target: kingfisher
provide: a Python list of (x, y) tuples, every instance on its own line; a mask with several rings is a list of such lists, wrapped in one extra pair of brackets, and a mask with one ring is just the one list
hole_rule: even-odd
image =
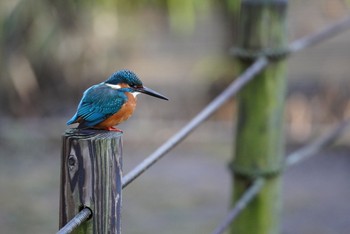
[(169, 99), (161, 94), (151, 89), (144, 86), (142, 82), (134, 72), (124, 69), (126, 70), (120, 70), (112, 74), (106, 81), (92, 86), (85, 91), (75, 114), (67, 123), (68, 126), (75, 123), (79, 123), (78, 128), (80, 129), (89, 128), (122, 132), (123, 131), (114, 127), (128, 119), (134, 112), (136, 105), (136, 96), (141, 93), (165, 100)]

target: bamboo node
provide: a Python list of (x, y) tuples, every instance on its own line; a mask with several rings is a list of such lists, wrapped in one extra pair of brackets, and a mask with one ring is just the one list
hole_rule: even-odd
[(269, 178), (274, 177), (279, 175), (284, 172), (285, 167), (285, 163), (284, 163), (278, 167), (265, 169), (257, 168), (253, 168), (243, 167), (238, 165), (234, 163), (229, 163), (229, 168), (231, 171), (235, 176), (252, 180), (259, 178)]

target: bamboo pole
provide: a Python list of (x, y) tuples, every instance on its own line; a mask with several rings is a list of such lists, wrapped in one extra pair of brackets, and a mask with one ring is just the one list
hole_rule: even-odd
[(71, 220), (78, 213), (85, 208), (89, 208), (92, 212), (92, 217), (70, 233), (81, 234), (90, 234), (105, 233), (116, 234), (121, 232), (120, 214), (121, 210), (121, 192), (122, 188), (121, 184), (122, 174), (122, 145), (121, 140), (122, 134), (118, 132), (91, 130), (81, 130), (71, 129), (66, 131), (63, 137), (61, 168), (60, 202), (59, 227), (61, 228)]
[[(284, 145), (283, 120), (285, 89), (285, 62), (277, 60), (272, 63), (240, 92), (238, 96), (238, 112), (234, 156), (232, 163), (233, 183), (232, 203), (236, 202), (252, 182), (254, 178), (263, 177), (267, 180), (263, 189), (238, 217), (231, 227), (231, 233), (240, 234), (275, 234), (279, 233), (281, 202), (281, 177), (279, 173), (283, 164)], [(241, 69), (245, 70), (257, 56), (277, 57), (282, 54), (287, 45), (286, 26), (286, 20), (287, 0), (243, 0), (242, 4), (238, 43), (238, 56)]]

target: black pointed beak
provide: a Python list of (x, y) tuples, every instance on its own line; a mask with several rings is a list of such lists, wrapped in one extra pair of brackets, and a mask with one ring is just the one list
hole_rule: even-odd
[(137, 89), (138, 92), (142, 93), (155, 97), (166, 100), (170, 100), (168, 98), (161, 94), (151, 89), (144, 86), (142, 87)]

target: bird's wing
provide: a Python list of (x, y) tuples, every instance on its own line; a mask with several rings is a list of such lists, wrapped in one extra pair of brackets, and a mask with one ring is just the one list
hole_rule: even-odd
[(112, 89), (103, 84), (99, 84), (92, 87), (85, 91), (82, 99), (78, 107), (77, 113), (77, 117), (85, 120), (81, 124), (85, 127), (90, 127), (95, 125), (101, 122), (110, 116), (119, 111), (123, 104), (127, 101), (127, 97), (125, 94), (114, 89)]

